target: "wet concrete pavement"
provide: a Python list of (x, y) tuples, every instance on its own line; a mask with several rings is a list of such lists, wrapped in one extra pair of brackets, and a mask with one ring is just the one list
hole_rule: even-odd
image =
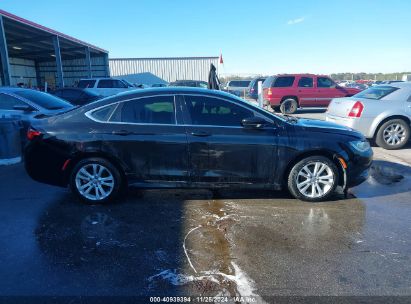
[(371, 177), (365, 184), (351, 190), (350, 198), (345, 199), (340, 195), (330, 202), (313, 204), (296, 201), (285, 192), (261, 192), (223, 191), (216, 197), (208, 190), (184, 190), (138, 191), (132, 188), (126, 200), (107, 206), (89, 206), (78, 203), (68, 190), (40, 184), (32, 181), (26, 176), (22, 165), (0, 167), (0, 278), (0, 296), (21, 295), (109, 296), (235, 295), (254, 295), (259, 302), (269, 302), (272, 295), (411, 295), (411, 168), (405, 165), (391, 163), (385, 160), (376, 160)]

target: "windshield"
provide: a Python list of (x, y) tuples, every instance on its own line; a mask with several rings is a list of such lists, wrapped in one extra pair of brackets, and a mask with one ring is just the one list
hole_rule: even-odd
[(68, 109), (73, 107), (71, 104), (55, 96), (43, 92), (32, 90), (23, 90), (21, 91), (17, 91), (13, 93), (24, 98), (48, 110)]
[(381, 86), (383, 85), (379, 86), (371, 87), (353, 96), (354, 97), (369, 99), (373, 99), (378, 100), (386, 96), (399, 89), (398, 88), (390, 86)]

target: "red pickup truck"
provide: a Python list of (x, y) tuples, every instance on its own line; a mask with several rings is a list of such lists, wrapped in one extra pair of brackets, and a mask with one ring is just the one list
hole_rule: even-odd
[(263, 95), (264, 101), (272, 107), (276, 111), (280, 111), (280, 106), (284, 103), (285, 112), (291, 114), (296, 112), (299, 107), (327, 107), (331, 100), (331, 99), (341, 97), (349, 97), (361, 91), (354, 88), (344, 88), (339, 86), (329, 77), (324, 75), (302, 74), (285, 74), (268, 77), (263, 84)]

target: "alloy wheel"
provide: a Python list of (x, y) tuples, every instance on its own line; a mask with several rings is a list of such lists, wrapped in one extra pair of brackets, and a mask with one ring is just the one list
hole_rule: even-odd
[(335, 179), (333, 171), (327, 164), (320, 162), (313, 162), (304, 166), (298, 173), (296, 177), (296, 183), (297, 187), (301, 194), (307, 197), (314, 198), (318, 198), (323, 196), (327, 194), (332, 188), (334, 184), (334, 179)]
[(80, 168), (77, 173), (75, 177), (75, 181), (76, 187), (79, 193), (84, 197), (90, 200), (97, 201), (102, 200), (108, 197), (112, 192), (114, 188), (114, 178), (112, 174), (109, 169), (102, 165), (93, 163), (91, 164), (87, 164)]
[(397, 145), (401, 143), (405, 140), (406, 136), (406, 130), (401, 124), (395, 123), (389, 125), (384, 129), (383, 134), (384, 141), (389, 145), (393, 146)]

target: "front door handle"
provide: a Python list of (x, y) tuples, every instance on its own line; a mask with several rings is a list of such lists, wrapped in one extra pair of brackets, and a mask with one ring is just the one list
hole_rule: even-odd
[(193, 136), (202, 137), (206, 137), (211, 135), (210, 133), (202, 131), (197, 131), (199, 132), (191, 132), (192, 137)]
[(133, 134), (132, 133), (132, 132), (125, 130), (120, 130), (118, 131), (113, 131), (112, 134), (115, 135), (125, 136)]

